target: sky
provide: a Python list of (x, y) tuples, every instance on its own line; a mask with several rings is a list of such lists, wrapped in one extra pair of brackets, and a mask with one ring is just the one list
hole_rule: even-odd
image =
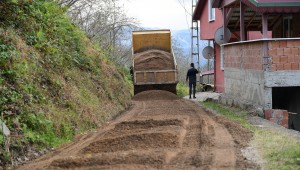
[[(142, 27), (158, 28), (176, 30), (187, 29), (190, 27), (191, 19), (191, 6), (192, 0), (123, 0), (125, 11), (127, 11), (128, 16), (132, 17), (137, 19)], [(188, 12), (187, 14), (183, 7), (184, 5)]]

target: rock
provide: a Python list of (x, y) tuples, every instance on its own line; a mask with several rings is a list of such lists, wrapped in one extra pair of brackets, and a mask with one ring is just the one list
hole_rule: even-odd
[(19, 162), (22, 162), (22, 159), (21, 158), (17, 158), (18, 163)]
[(6, 136), (9, 136), (10, 135), (10, 131), (3, 121), (0, 119), (0, 131), (4, 133), (3, 134)]
[(40, 155), (36, 152), (33, 152), (33, 154), (36, 158), (37, 157)]
[(264, 112), (262, 108), (256, 108), (256, 114), (261, 117), (264, 117)]
[(29, 158), (25, 156), (24, 159), (25, 161), (29, 161)]
[(44, 153), (44, 151), (42, 150), (38, 152), (40, 153), (38, 154), (43, 155)]

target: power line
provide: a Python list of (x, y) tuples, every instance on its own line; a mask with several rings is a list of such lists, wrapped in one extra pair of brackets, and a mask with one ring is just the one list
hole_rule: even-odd
[(185, 2), (186, 1), (182, 0), (184, 2), (181, 2), (181, 0), (178, 0), (179, 3), (183, 8), (185, 12), (185, 17), (188, 30), (190, 30), (190, 25), (188, 19), (188, 15), (187, 15), (188, 13), (191, 17), (191, 15), (187, 10), (185, 7)]
[[(190, 30), (191, 32), (189, 23), (188, 19), (188, 15), (186, 14), (188, 14), (186, 10), (185, 11), (185, 16), (188, 29), (189, 30)], [(184, 1), (182, 2), (184, 3)], [(184, 5), (185, 5), (186, 4), (184, 4)]]
[(179, 3), (185, 11), (185, 12), (191, 16), (193, 15), (186, 9), (184, 2), (184, 0), (183, 0), (183, 4), (180, 0), (178, 0)]

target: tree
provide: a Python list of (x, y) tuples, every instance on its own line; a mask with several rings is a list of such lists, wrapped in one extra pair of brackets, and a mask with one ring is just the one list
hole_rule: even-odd
[(174, 37), (172, 37), (172, 46), (174, 54), (176, 58), (178, 71), (178, 78), (180, 82), (185, 82), (186, 78), (186, 74), (188, 69), (189, 69), (190, 61), (189, 54), (186, 54), (183, 50), (179, 41)]
[(55, 0), (57, 1), (59, 5), (64, 6), (72, 7), (70, 6), (72, 6), (80, 0)]
[(68, 13), (71, 17), (74, 23), (87, 33), (89, 37), (98, 43), (109, 55), (111, 59), (122, 65), (127, 65), (130, 63), (131, 43), (129, 40), (132, 30), (137, 29), (138, 22), (133, 18), (127, 16), (124, 10), (123, 6), (120, 5), (120, 0), (81, 0), (83, 1), (75, 0), (58, 0), (61, 5), (70, 6)]

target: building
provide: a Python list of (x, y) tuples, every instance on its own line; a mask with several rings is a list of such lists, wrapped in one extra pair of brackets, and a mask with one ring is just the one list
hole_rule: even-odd
[(200, 20), (200, 39), (202, 40), (206, 40), (211, 41), (210, 45), (214, 46), (215, 51), (214, 62), (214, 83), (215, 91), (218, 92), (223, 93), (224, 91), (224, 69), (220, 67), (220, 46), (215, 43), (213, 43), (214, 37), (214, 35), (217, 29), (222, 26), (223, 23), (222, 18), (222, 11), (218, 9), (213, 8), (207, 0), (199, 0), (196, 6), (193, 17), (193, 20)]
[[(230, 42), (219, 46), (214, 43), (215, 55), (215, 62), (216, 90), (224, 93), (222, 96), (222, 102), (232, 105), (236, 105), (244, 107), (250, 105), (262, 108), (264, 111), (264, 116), (268, 119), (282, 125), (287, 126), (288, 116), (289, 112), (291, 117), (298, 117), (289, 120), (289, 126), (300, 131), (300, 48), (300, 0), (199, 0), (193, 15), (193, 20), (200, 20), (200, 39), (213, 40), (215, 30), (223, 25), (231, 31)], [(222, 88), (222, 81), (224, 82)]]

